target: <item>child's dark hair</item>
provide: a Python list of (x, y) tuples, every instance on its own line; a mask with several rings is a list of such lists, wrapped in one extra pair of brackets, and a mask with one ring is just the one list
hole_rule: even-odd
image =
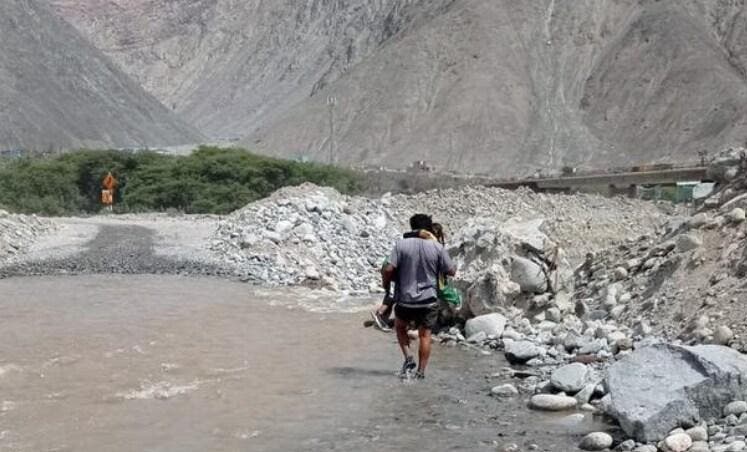
[(440, 244), (445, 245), (445, 236), (443, 226), (439, 223), (433, 223), (432, 226), (431, 231), (434, 235)]

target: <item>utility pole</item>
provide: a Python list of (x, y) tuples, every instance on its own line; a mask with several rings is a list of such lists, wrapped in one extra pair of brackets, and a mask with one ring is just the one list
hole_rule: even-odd
[(330, 165), (334, 164), (334, 135), (335, 131), (334, 126), (334, 109), (338, 100), (333, 96), (329, 96), (327, 99), (327, 104), (329, 108), (329, 140), (329, 158), (328, 162)]

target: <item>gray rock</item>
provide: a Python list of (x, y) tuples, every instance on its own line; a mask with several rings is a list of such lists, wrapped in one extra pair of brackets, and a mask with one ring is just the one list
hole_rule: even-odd
[(549, 308), (546, 312), (546, 316), (547, 320), (557, 323), (560, 323), (562, 320), (562, 315), (560, 310), (556, 307), (551, 307), (553, 308)]
[(688, 451), (689, 452), (710, 452), (710, 448), (707, 442), (703, 441), (694, 441), (691, 447)]
[(603, 339), (598, 339), (587, 341), (578, 349), (577, 354), (582, 355), (591, 354), (595, 354), (607, 348), (608, 344), (605, 338), (601, 338)]
[(681, 252), (687, 252), (699, 248), (703, 243), (701, 238), (696, 235), (691, 233), (680, 235), (677, 239), (677, 249)]
[(713, 334), (713, 340), (715, 344), (720, 345), (727, 345), (733, 340), (734, 334), (730, 328), (726, 326), (722, 325), (723, 326), (718, 326), (715, 330)]
[(562, 395), (542, 394), (537, 394), (532, 397), (529, 404), (530, 408), (545, 411), (562, 411), (572, 409), (577, 406), (577, 402), (574, 398)]
[(588, 451), (598, 451), (606, 449), (612, 446), (613, 442), (613, 438), (609, 434), (602, 432), (594, 432), (585, 436), (580, 443), (579, 446), (580, 449)]
[(512, 397), (518, 395), (519, 393), (517, 389), (514, 385), (510, 384), (504, 384), (502, 385), (496, 386), (491, 389), (491, 394), (500, 397)]
[(531, 342), (527, 341), (511, 341), (505, 343), (505, 355), (510, 364), (522, 364), (538, 356), (542, 353), (542, 349)]
[(472, 343), (479, 343), (483, 342), (487, 340), (488, 336), (484, 331), (480, 331), (467, 337), (467, 342)]
[(512, 256), (511, 271), (511, 280), (517, 283), (521, 288), (522, 292), (529, 293), (543, 293), (547, 291), (548, 283), (546, 276), (541, 267), (536, 263), (528, 259), (518, 256)]
[(574, 398), (576, 398), (580, 405), (588, 403), (591, 399), (595, 391), (595, 384), (591, 383), (585, 385), (579, 392), (574, 395)]
[(701, 418), (719, 417), (723, 408), (729, 401), (747, 396), (747, 383), (742, 376), (747, 370), (747, 359), (734, 350), (726, 347), (711, 345), (688, 347), (665, 344), (657, 344), (639, 349), (617, 362), (608, 369), (607, 384), (609, 391), (608, 413), (617, 419), (624, 431), (630, 436), (642, 442), (648, 442), (664, 438), (670, 430), (684, 423), (695, 424)]
[(623, 451), (624, 452), (628, 452), (632, 451), (635, 447), (635, 441), (629, 439), (622, 442), (618, 445), (617, 450)]
[(613, 272), (613, 276), (614, 276), (616, 280), (623, 280), (627, 278), (629, 273), (627, 269), (621, 266), (616, 268)]
[(648, 445), (642, 445), (637, 447), (632, 451), (635, 452), (657, 452), (657, 448), (656, 446)]
[(595, 309), (597, 310), (593, 310), (588, 313), (588, 318), (591, 320), (602, 320), (606, 319), (609, 315), (609, 314), (606, 310), (602, 309)]
[(700, 441), (708, 441), (708, 434), (707, 429), (703, 426), (697, 426), (689, 429), (684, 432), (689, 435), (693, 442)]
[(739, 400), (741, 401), (733, 401), (727, 404), (724, 408), (723, 412), (724, 416), (734, 415), (738, 416), (743, 413), (747, 412), (747, 402)]
[(500, 337), (502, 335), (506, 325), (507, 319), (502, 315), (497, 313), (493, 313), (476, 317), (468, 320), (465, 325), (465, 335), (469, 337), (480, 332), (484, 332), (488, 336)]
[(689, 226), (692, 228), (697, 229), (703, 227), (709, 220), (709, 216), (705, 213), (698, 213), (691, 218), (689, 222)]
[(550, 381), (554, 387), (561, 391), (571, 393), (575, 393), (581, 390), (585, 385), (588, 374), (588, 370), (587, 366), (581, 363), (573, 363), (561, 367), (557, 369), (552, 373)]

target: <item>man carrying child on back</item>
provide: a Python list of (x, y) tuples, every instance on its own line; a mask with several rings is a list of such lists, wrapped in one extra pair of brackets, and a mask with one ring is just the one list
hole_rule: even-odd
[[(397, 241), (387, 263), (382, 271), (383, 286), (386, 293), (390, 293), (391, 285), (394, 281), (395, 289), (393, 300), (395, 304), (395, 328), (399, 345), (405, 358), (402, 370), (402, 377), (409, 377), (417, 367), (416, 378), (420, 379), (424, 378), (431, 350), (431, 332), (438, 318), (439, 303), (437, 298), (439, 275), (454, 276), (457, 271), (443, 245), (433, 240), (424, 240), (416, 236)], [(412, 231), (432, 230), (433, 224), (430, 215), (416, 214), (409, 220)], [(410, 349), (410, 339), (407, 333), (408, 328), (411, 324), (419, 330), (419, 360), (417, 365)]]

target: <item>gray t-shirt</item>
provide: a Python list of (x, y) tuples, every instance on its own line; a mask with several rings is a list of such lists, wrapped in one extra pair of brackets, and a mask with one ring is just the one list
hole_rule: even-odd
[(453, 268), (453, 264), (447, 252), (441, 244), (435, 241), (418, 238), (408, 238), (397, 241), (389, 259), (389, 263), (396, 268), (394, 300), (399, 304), (411, 307), (426, 307), (433, 304), (437, 296), (438, 275), (447, 273)]

